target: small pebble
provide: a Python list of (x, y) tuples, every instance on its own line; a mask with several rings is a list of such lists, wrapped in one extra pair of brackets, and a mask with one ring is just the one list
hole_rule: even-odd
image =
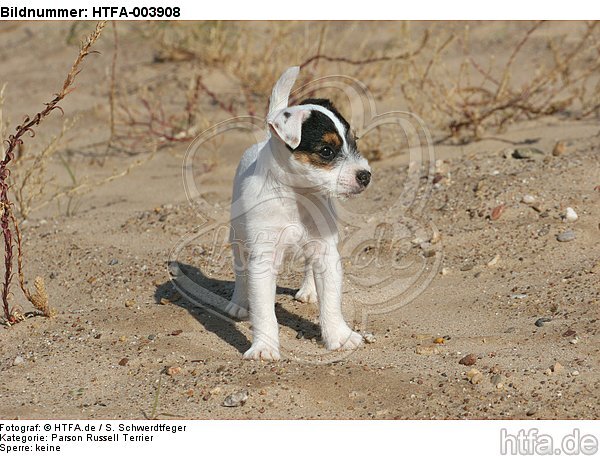
[(538, 232), (538, 236), (541, 237), (546, 236), (549, 232), (549, 227), (542, 227)]
[(300, 340), (304, 338), (304, 333), (302, 331), (298, 331), (296, 335), (296, 339)]
[(566, 145), (564, 141), (558, 141), (555, 145), (553, 149), (552, 154), (554, 156), (559, 156), (563, 154), (566, 150)]
[(496, 265), (498, 262), (500, 258), (500, 255), (498, 254), (496, 254), (487, 264), (488, 267), (492, 267)]
[(169, 376), (174, 376), (180, 373), (182, 369), (178, 366), (170, 366), (166, 368), (165, 373)]
[(435, 338), (433, 342), (435, 344), (444, 344), (446, 339), (445, 339), (442, 337), (437, 337), (439, 338)]
[(469, 371), (466, 374), (467, 379), (473, 384), (478, 384), (482, 382), (483, 380), (483, 373), (482, 375), (480, 371), (474, 368)]
[(527, 298), (527, 294), (523, 293), (515, 293), (517, 294), (512, 294), (509, 296), (513, 299), (523, 299)]
[(513, 150), (511, 154), (513, 158), (518, 159), (538, 160), (543, 158), (545, 154), (541, 150), (534, 148), (524, 147), (522, 148), (517, 148)]
[(557, 235), (556, 238), (559, 242), (567, 242), (572, 241), (576, 238), (575, 233), (571, 230), (567, 230)]
[(122, 358), (119, 362), (118, 364), (121, 366), (126, 366), (128, 363), (129, 359), (127, 358)]
[(148, 340), (154, 340), (158, 337), (154, 334), (151, 334), (147, 336)]
[(501, 389), (503, 386), (502, 380), (502, 376), (499, 374), (494, 374), (493, 376), (492, 374), (490, 381), (496, 388)]
[(579, 376), (580, 374), (578, 370), (575, 370), (571, 372), (571, 375), (574, 376)]
[(576, 345), (578, 343), (579, 339), (576, 337), (570, 340), (570, 342), (571, 344)]
[(471, 353), (463, 357), (459, 362), (459, 364), (467, 366), (470, 366), (475, 364), (477, 360), (477, 356), (476, 355)]
[(551, 371), (556, 374), (561, 372), (565, 369), (564, 368), (559, 362), (557, 362), (552, 366)]
[(538, 318), (535, 322), (535, 326), (540, 327), (544, 326), (545, 323), (552, 321), (552, 319), (547, 317), (540, 317), (542, 318)]
[(425, 258), (429, 258), (435, 256), (436, 252), (430, 242), (424, 242), (420, 244), (420, 248), (422, 251), (423, 255)]
[(565, 216), (564, 214), (563, 220), (566, 222), (573, 222), (577, 221), (578, 217), (578, 216), (574, 209), (570, 207), (567, 207), (565, 211)]
[(522, 196), (522, 202), (529, 205), (535, 203), (536, 199), (533, 195), (527, 194)]
[(493, 209), (490, 217), (492, 221), (498, 220), (502, 215), (506, 207), (505, 204), (501, 204), (493, 208)]
[(14, 360), (13, 361), (13, 366), (19, 365), (24, 363), (25, 360), (24, 359), (22, 356), (16, 356)]
[(437, 346), (417, 346), (415, 350), (415, 353), (421, 355), (429, 355), (438, 354), (439, 350)]
[(490, 369), (490, 373), (495, 374), (500, 374), (501, 372), (501, 370), (498, 364), (496, 364)]
[(114, 258), (110, 260), (109, 259), (108, 265), (112, 266), (118, 264), (118, 259)]
[(223, 406), (228, 407), (236, 407), (244, 405), (248, 398), (248, 392), (245, 390), (243, 390), (232, 394), (226, 397), (223, 403)]

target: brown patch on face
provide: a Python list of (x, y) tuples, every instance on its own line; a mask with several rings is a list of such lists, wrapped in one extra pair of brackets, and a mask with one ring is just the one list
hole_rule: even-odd
[(334, 164), (330, 161), (325, 160), (318, 154), (313, 152), (303, 151), (294, 151), (293, 156), (294, 158), (303, 164), (326, 170), (331, 170)]
[(336, 148), (338, 148), (342, 146), (342, 140), (337, 132), (327, 132), (322, 136), (322, 141), (327, 144), (329, 144), (335, 147)]

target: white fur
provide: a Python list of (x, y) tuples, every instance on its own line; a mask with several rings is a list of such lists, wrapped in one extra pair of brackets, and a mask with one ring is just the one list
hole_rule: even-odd
[[(345, 323), (341, 310), (342, 286), (342, 272), (340, 258), (337, 248), (338, 236), (331, 197), (344, 197), (358, 193), (363, 190), (356, 181), (357, 170), (371, 171), (365, 158), (348, 153), (343, 124), (328, 110), (318, 105), (287, 106), (290, 91), (298, 74), (298, 67), (292, 67), (283, 73), (272, 92), (267, 120), (274, 132), (266, 140), (251, 147), (244, 153), (237, 170), (233, 188), (230, 241), (234, 252), (235, 290), (226, 312), (237, 318), (250, 318), (253, 331), (252, 347), (243, 355), (247, 359), (276, 360), (280, 358), (277, 320), (274, 307), (277, 275), (286, 249), (301, 248), (305, 258), (305, 279), (295, 298), (305, 302), (319, 302), (323, 343), (329, 349), (352, 349), (360, 345), (363, 338)], [(318, 169), (297, 161), (286, 145), (295, 148), (300, 142), (301, 126), (312, 110), (318, 110), (331, 118), (344, 142), (344, 160), (332, 170)]]

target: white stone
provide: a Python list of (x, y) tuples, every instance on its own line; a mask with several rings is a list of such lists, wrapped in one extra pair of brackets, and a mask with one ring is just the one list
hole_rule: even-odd
[(564, 219), (565, 222), (575, 222), (578, 218), (578, 216), (574, 209), (570, 207), (567, 207), (565, 212)]
[(526, 204), (533, 204), (536, 200), (536, 198), (532, 195), (527, 194), (522, 197), (522, 202)]

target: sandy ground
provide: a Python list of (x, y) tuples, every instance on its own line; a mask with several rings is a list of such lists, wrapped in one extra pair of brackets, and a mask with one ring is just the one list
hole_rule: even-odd
[[(600, 418), (599, 326), (600, 312), (600, 190), (599, 152), (600, 128), (597, 122), (550, 118), (514, 125), (496, 138), (461, 146), (436, 145), (436, 184), (428, 188), (426, 174), (417, 180), (417, 202), (405, 213), (396, 204), (412, 172), (407, 153), (372, 162), (374, 184), (360, 197), (344, 204), (357, 227), (404, 226), (410, 219), (423, 228), (426, 238), (413, 242), (418, 233), (411, 229), (399, 244), (392, 244), (396, 262), (422, 265), (431, 282), (408, 304), (400, 305), (412, 289), (389, 297), (390, 310), (367, 318), (366, 330), (376, 338), (348, 356), (328, 355), (319, 344), (316, 307), (292, 300), (301, 278), (295, 270), (282, 275), (277, 300), (284, 360), (272, 363), (242, 361), (241, 355), (249, 346), (247, 322), (231, 322), (200, 307), (174, 290), (166, 264), (174, 258), (182, 272), (215, 293), (228, 298), (232, 289), (227, 250), (213, 252), (213, 232), (204, 228), (227, 222), (231, 180), (244, 146), (238, 141), (226, 141), (218, 154), (198, 160), (211, 166), (195, 178), (201, 189), (210, 189), (201, 203), (189, 205), (181, 178), (186, 143), (164, 151), (128, 175), (80, 196), (77, 212), (68, 216), (54, 204), (32, 214), (24, 229), (27, 276), (44, 275), (56, 318), (34, 317), (12, 327), (0, 327), (0, 418), (187, 418), (276, 418), (415, 419)], [(64, 46), (67, 25), (35, 24), (2, 24), (0, 81), (8, 81), (6, 111), (12, 120), (35, 111), (60, 82), (76, 48)], [(88, 61), (77, 90), (63, 105), (65, 112), (83, 117), (68, 148), (107, 138), (106, 58)], [(364, 268), (346, 263), (345, 304), (348, 318), (361, 327), (363, 311), (379, 292), (360, 282), (360, 277), (380, 275), (382, 266), (367, 260), (378, 252), (375, 243), (358, 252)], [(151, 52), (142, 46), (132, 50), (123, 44), (124, 69), (139, 78), (164, 71), (151, 63)], [(98, 177), (132, 159), (114, 154), (100, 167), (83, 154), (75, 155), (77, 169)], [(506, 148), (538, 148), (544, 155), (516, 160)], [(248, 401), (241, 407), (223, 407), (226, 396), (247, 390)], [(566, 223), (560, 218), (570, 206), (580, 215), (576, 222)], [(571, 228), (576, 240), (559, 243), (557, 235)], [(559, 157), (550, 153), (559, 139), (567, 146)], [(191, 232), (191, 240), (175, 257), (172, 251)], [(472, 367), (458, 363), (468, 353), (477, 359)], [(494, 207), (506, 205), (499, 219), (491, 220)], [(60, 119), (53, 119), (38, 130), (56, 129)], [(98, 47), (110, 56), (110, 38)], [(474, 367), (480, 374), (471, 382), (466, 374)], [(535, 204), (523, 203), (523, 195), (535, 196)], [(351, 227), (341, 231), (351, 238)], [(175, 366), (174, 376), (165, 372)]]

